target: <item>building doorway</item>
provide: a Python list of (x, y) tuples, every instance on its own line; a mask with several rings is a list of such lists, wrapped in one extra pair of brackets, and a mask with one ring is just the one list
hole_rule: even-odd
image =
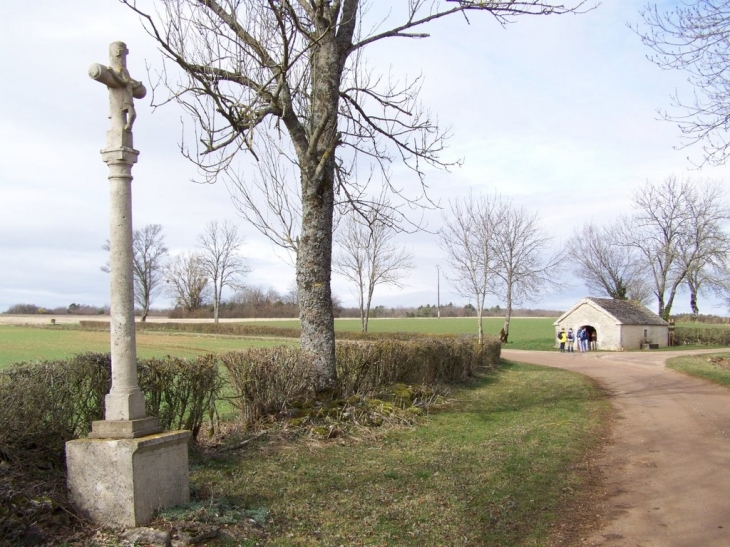
[(593, 326), (589, 325), (583, 325), (578, 329), (582, 328), (586, 330), (587, 336), (587, 350), (597, 350), (597, 330)]

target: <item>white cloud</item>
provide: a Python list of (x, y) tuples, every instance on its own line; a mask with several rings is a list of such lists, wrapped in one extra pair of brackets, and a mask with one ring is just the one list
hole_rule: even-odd
[[(639, 20), (640, 0), (615, 0), (581, 16), (523, 18), (503, 29), (492, 19), (471, 14), (469, 25), (459, 16), (427, 27), (432, 37), (425, 40), (392, 40), (372, 47), (367, 53), (374, 70), (391, 72), (400, 79), (424, 74), (422, 100), (445, 126), (452, 126), (449, 158), (463, 158), (465, 166), (450, 173), (430, 171), (427, 181), (431, 197), (437, 201), (466, 194), (472, 187), (487, 194), (496, 191), (538, 211), (544, 224), (563, 242), (585, 221), (607, 222), (629, 209), (629, 194), (648, 179), (657, 181), (672, 173), (687, 173), (686, 155), (698, 156), (697, 150), (675, 151), (680, 134), (672, 124), (657, 120), (656, 108), (669, 108), (669, 93), (688, 90), (681, 75), (660, 71), (645, 59), (647, 51), (625, 23)], [(147, 80), (146, 67), (159, 66), (159, 54), (133, 14), (115, 1), (41, 0), (30, 3), (16, 2), (4, 6), (0, 29), (0, 59), (5, 83), (0, 89), (0, 162), (0, 203), (0, 310), (21, 301), (52, 307), (74, 303), (104, 304), (108, 301), (107, 279), (98, 269), (105, 259), (100, 247), (107, 237), (108, 175), (99, 155), (108, 123), (106, 90), (85, 74), (90, 63), (106, 61), (108, 43), (120, 39), (128, 42), (132, 76)], [(173, 105), (152, 112), (147, 99), (139, 101), (134, 144), (142, 152), (133, 172), (134, 218), (136, 226), (161, 223), (172, 251), (190, 250), (207, 221), (229, 219), (239, 221), (248, 238), (247, 253), (254, 268), (247, 281), (286, 291), (293, 278), (293, 269), (267, 241), (239, 218), (223, 184), (204, 186), (191, 182), (197, 172), (178, 154), (182, 113)], [(436, 265), (443, 262), (433, 234), (402, 236), (403, 243), (413, 247), (418, 265), (405, 289), (378, 289), (375, 304), (414, 305), (436, 301)], [(584, 292), (579, 286), (535, 305), (564, 308)], [(349, 287), (335, 276), (333, 290), (348, 304), (354, 303)], [(728, 168), (707, 169), (693, 176), (727, 179)], [(447, 285), (442, 285), (442, 301), (461, 301)], [(439, 228), (439, 212), (426, 212), (429, 229)], [(394, 164), (393, 171), (398, 180), (406, 180), (406, 169)]]

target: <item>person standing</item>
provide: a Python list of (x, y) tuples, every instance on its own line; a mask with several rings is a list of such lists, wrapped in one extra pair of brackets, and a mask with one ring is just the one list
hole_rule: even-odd
[(572, 353), (574, 352), (574, 348), (575, 334), (572, 328), (573, 327), (569, 328), (566, 335), (567, 341), (566, 351)]
[(565, 347), (567, 339), (567, 334), (566, 336), (565, 328), (562, 328), (558, 335), (558, 339), (560, 351), (562, 353), (566, 352), (565, 351)]
[(577, 335), (578, 339), (579, 350), (582, 354), (587, 350), (587, 333), (585, 327), (581, 327), (578, 331)]
[(595, 330), (591, 332), (590, 337), (590, 349), (594, 352), (597, 348), (597, 335)]

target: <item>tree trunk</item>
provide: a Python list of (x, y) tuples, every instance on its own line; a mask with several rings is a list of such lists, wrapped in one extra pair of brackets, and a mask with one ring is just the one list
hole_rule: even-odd
[(361, 296), (360, 305), (360, 310), (361, 328), (361, 332), (365, 333), (367, 330), (367, 323), (365, 313), (364, 301), (362, 297)]
[(331, 272), (335, 176), (335, 154), (339, 138), (337, 131), (337, 120), (341, 78), (346, 56), (339, 50), (333, 26), (322, 29), (319, 41), (312, 47), (310, 59), (312, 79), (311, 102), (311, 116), (308, 121), (306, 148), (301, 140), (295, 140), (301, 175), (301, 190), (302, 208), (301, 231), (297, 256), (296, 273), (300, 310), (301, 348), (312, 355), (311, 377), (315, 389), (322, 391), (332, 386), (336, 379), (335, 339), (331, 292)]
[(690, 302), (692, 313), (692, 319), (695, 323), (698, 320), (699, 310), (698, 308), (697, 295), (695, 291), (691, 289), (690, 298)]
[(362, 274), (360, 271), (359, 278), (359, 307), (361, 323), (361, 332), (367, 332), (367, 323), (365, 311), (365, 306), (364, 283), (362, 278)]
[(673, 304), (673, 301), (676, 295), (679, 286), (684, 278), (684, 274), (683, 276), (674, 282), (670, 290), (670, 294), (668, 299), (666, 303), (662, 302), (664, 305), (662, 314), (660, 314), (665, 321), (669, 321), (669, 318)]
[(219, 321), (219, 311), (220, 299), (220, 295), (217, 289), (214, 286), (214, 300), (213, 304), (214, 310), (214, 322), (216, 325)]
[(296, 276), (300, 309), (301, 341), (302, 349), (312, 354), (313, 360), (311, 373), (315, 388), (320, 391), (328, 388), (336, 380), (334, 319), (332, 309), (330, 269), (332, 250), (332, 236), (334, 163), (331, 159), (325, 175), (326, 180), (320, 181), (315, 192), (312, 188), (314, 181), (303, 181), (302, 204), (302, 227), (296, 265)]
[(506, 311), (504, 327), (504, 335), (503, 339), (504, 343), (508, 342), (509, 331), (513, 304), (512, 299), (512, 285), (513, 281), (510, 275), (507, 282), (506, 307)]
[(367, 299), (365, 308), (364, 323), (364, 328), (363, 332), (367, 332), (368, 329), (369, 317), (372, 301), (372, 297), (374, 292), (375, 284), (374, 280), (369, 276), (368, 288)]
[(663, 295), (658, 297), (658, 315), (664, 319), (667, 320), (668, 313), (666, 313), (664, 300)]
[(483, 313), (482, 306), (478, 306), (477, 309), (478, 331), (478, 341), (480, 345), (483, 345), (483, 319), (482, 317)]

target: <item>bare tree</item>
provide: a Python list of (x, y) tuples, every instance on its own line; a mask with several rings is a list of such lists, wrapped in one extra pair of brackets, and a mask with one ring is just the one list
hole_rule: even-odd
[[(679, 180), (674, 175), (657, 184), (647, 182), (633, 197), (636, 213), (631, 217), (624, 220), (621, 238), (622, 244), (635, 250), (640, 258), (641, 265), (650, 274), (653, 294), (658, 304), (658, 314), (667, 320), (678, 291), (691, 273), (694, 286), (701, 278), (700, 273), (723, 261), (728, 249), (728, 238), (721, 225), (730, 217), (730, 212), (717, 185), (696, 183), (688, 179)], [(697, 293), (690, 297), (696, 301)]]
[(685, 281), (690, 295), (690, 304), (695, 321), (699, 313), (698, 295), (709, 289), (717, 294), (723, 294), (729, 288), (728, 264), (727, 260), (730, 253), (730, 236), (722, 227), (730, 218), (730, 208), (727, 203), (727, 193), (716, 183), (705, 183), (695, 186), (690, 194), (692, 199), (687, 203), (688, 214), (691, 222), (685, 227), (687, 233), (682, 245), (682, 261), (686, 271)]
[(563, 251), (548, 254), (554, 239), (539, 222), (537, 213), (531, 213), (522, 207), (516, 207), (510, 201), (498, 200), (497, 216), (494, 221), (494, 233), (490, 243), (494, 264), (494, 272), (499, 280), (496, 292), (505, 301), (505, 320), (502, 338), (505, 343), (508, 339), (513, 305), (536, 300), (547, 291), (555, 289), (561, 286), (560, 276), (565, 256)]
[[(446, 134), (417, 102), (420, 80), (400, 82), (376, 75), (366, 68), (363, 53), (368, 45), (390, 38), (426, 38), (420, 29), (428, 23), (449, 16), (485, 12), (502, 25), (521, 15), (546, 15), (573, 12), (576, 8), (541, 0), (448, 1), (406, 0), (397, 9), (374, 13), (380, 7), (362, 0), (225, 0), (197, 0), (157, 1), (148, 12), (135, 0), (121, 0), (140, 15), (145, 28), (158, 43), (165, 58), (182, 69), (183, 77), (165, 71), (160, 78), (170, 91), (169, 100), (175, 100), (195, 119), (197, 150), (182, 149), (210, 181), (237, 170), (228, 169), (239, 151), (248, 150), (256, 158), (264, 158), (266, 149), (287, 157), (298, 178), (298, 200), (293, 217), (300, 222), (299, 234), (274, 239), (296, 242), (296, 276), (299, 295), (302, 349), (313, 353), (312, 379), (316, 388), (325, 388), (336, 380), (334, 323), (330, 285), (334, 207), (337, 199), (357, 202), (364, 192), (351, 172), (357, 156), (383, 167), (384, 184), (396, 195), (402, 191), (387, 178), (387, 167), (395, 157), (412, 169), (422, 184), (425, 166), (449, 166), (441, 157)], [(252, 214), (253, 221), (266, 230), (266, 215)], [(263, 206), (278, 199), (264, 198)]]
[[(139, 230), (133, 230), (133, 260), (134, 294), (135, 302), (142, 312), (141, 321), (145, 323), (151, 304), (162, 290), (163, 272), (168, 250), (164, 242), (164, 236), (162, 232), (162, 226), (158, 224), (150, 224)], [(110, 252), (110, 246), (108, 240), (102, 248)], [(108, 263), (101, 269), (108, 273), (110, 267)]]
[(686, 276), (686, 269), (683, 265), (682, 254), (682, 241), (686, 236), (686, 227), (690, 220), (686, 206), (690, 189), (688, 185), (681, 182), (674, 177), (669, 177), (661, 184), (655, 185), (648, 183), (633, 195), (634, 206), (637, 210), (633, 216), (624, 219), (621, 231), (622, 244), (636, 251), (640, 258), (642, 267), (649, 273), (652, 285), (652, 292), (658, 303), (658, 314), (667, 320), (677, 292)]
[(665, 118), (678, 124), (685, 140), (685, 147), (702, 142), (704, 161), (715, 166), (726, 163), (730, 149), (730, 141), (727, 137), (727, 122), (730, 111), (730, 59), (728, 55), (728, 35), (730, 31), (730, 12), (727, 0), (695, 0), (678, 4), (669, 11), (660, 10), (656, 5), (649, 7), (641, 14), (649, 29), (644, 32), (637, 29), (645, 45), (649, 46), (655, 53), (649, 58), (663, 69), (676, 70), (686, 73), (694, 91), (692, 98), (681, 98), (675, 93), (672, 98), (678, 114), (664, 114)]
[(209, 292), (208, 278), (205, 272), (201, 257), (198, 252), (182, 253), (170, 261), (165, 270), (165, 278), (168, 294), (175, 299), (177, 305), (188, 311), (196, 310), (204, 306)]
[(373, 294), (376, 286), (381, 285), (403, 286), (402, 281), (408, 271), (414, 268), (412, 253), (403, 248), (399, 248), (393, 240), (397, 231), (388, 215), (387, 203), (383, 203), (383, 207), (370, 209), (362, 214), (353, 211), (347, 216), (343, 226), (335, 233), (335, 240), (339, 247), (339, 252), (333, 257), (333, 269), (355, 284), (360, 312), (362, 332), (367, 332)]
[(712, 263), (706, 264), (702, 267), (693, 267), (688, 270), (686, 278), (687, 287), (690, 297), (690, 305), (692, 313), (693, 321), (697, 321), (699, 314), (699, 296), (704, 295), (710, 292), (721, 298), (727, 298), (727, 294), (730, 293), (730, 269), (727, 263), (724, 263), (719, 260), (713, 260)]
[(220, 224), (215, 220), (207, 224), (204, 233), (198, 237), (199, 257), (203, 271), (212, 285), (214, 317), (214, 322), (219, 323), (219, 309), (222, 298), (222, 292), (225, 287), (237, 288), (241, 286), (241, 277), (251, 271), (245, 260), (239, 253), (245, 239), (239, 235), (237, 226), (226, 220)]
[(461, 295), (475, 302), (479, 342), (483, 344), (483, 318), (484, 304), (487, 294), (494, 294), (495, 268), (491, 244), (495, 228), (495, 213), (499, 210), (494, 200), (486, 197), (470, 194), (467, 198), (450, 200), (447, 213), (443, 215), (444, 226), (440, 232), (440, 247), (445, 253), (450, 272), (447, 278), (454, 289)]
[(586, 286), (600, 295), (606, 295), (614, 299), (627, 300), (636, 300), (645, 304), (651, 296), (651, 291), (643, 274), (643, 268), (638, 259), (636, 250), (621, 245), (615, 225), (600, 227), (588, 222), (580, 230), (576, 229), (565, 250), (565, 255), (574, 266), (576, 275), (585, 282)]

